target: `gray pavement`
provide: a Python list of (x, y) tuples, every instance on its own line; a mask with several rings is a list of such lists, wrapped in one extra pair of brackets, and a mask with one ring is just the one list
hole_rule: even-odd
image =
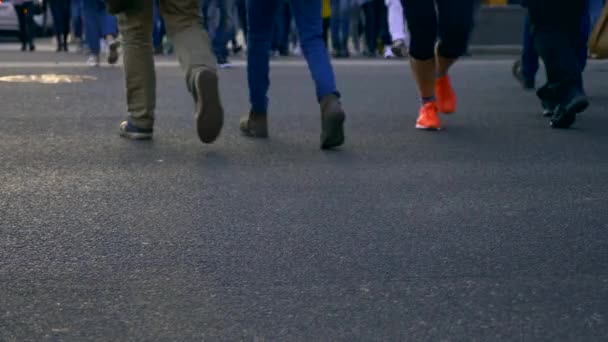
[(277, 63), (272, 72), (270, 141), (253, 141), (238, 135), (238, 117), (248, 110), (244, 68), (222, 71), (221, 82), (227, 115), (225, 131), (217, 143), (206, 147), (197, 140), (193, 124), (192, 105), (179, 69), (168, 63), (158, 69), (158, 118), (154, 142), (133, 142), (120, 139), (116, 130), (125, 110), (121, 68), (87, 69), (74, 61), (57, 67), (26, 64), (50, 56), (32, 57), (21, 65), (7, 65), (20, 54), (0, 53), (0, 76), (52, 72), (96, 76), (97, 81), (60, 85), (0, 83), (0, 341), (377, 341), (432, 340), (605, 341), (608, 337), (608, 125), (607, 63), (592, 62), (586, 75), (592, 105), (572, 130), (551, 130), (533, 94), (522, 91), (510, 76), (510, 61), (469, 59), (454, 68), (453, 77), (459, 100), (459, 113), (444, 119), (445, 130), (436, 134), (413, 129), (418, 104), (411, 74), (404, 63), (340, 63), (336, 68), (348, 115), (346, 146), (339, 151), (323, 152), (318, 149), (319, 115), (307, 69), (300, 63)]

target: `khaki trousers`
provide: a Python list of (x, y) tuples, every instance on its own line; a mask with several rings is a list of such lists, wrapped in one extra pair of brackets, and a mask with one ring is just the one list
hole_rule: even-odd
[[(154, 67), (153, 34), (154, 17), (153, 0), (137, 0), (145, 3), (135, 9), (125, 12), (118, 15), (119, 29), (123, 38), (124, 64), (126, 84), (129, 121), (134, 125), (140, 128), (153, 128), (156, 102), (156, 79)], [(168, 36), (173, 42), (180, 66), (184, 72), (188, 90), (192, 92), (193, 86), (193, 77), (200, 69), (211, 69), (216, 70), (216, 60), (210, 48), (209, 39), (202, 26), (200, 8), (200, 0), (160, 0), (160, 12), (164, 19)]]

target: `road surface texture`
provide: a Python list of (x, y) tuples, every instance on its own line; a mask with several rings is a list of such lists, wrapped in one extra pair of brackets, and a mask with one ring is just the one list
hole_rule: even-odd
[(167, 58), (158, 69), (158, 106), (155, 139), (151, 142), (134, 142), (118, 138), (118, 125), (125, 111), (122, 72), (119, 67), (86, 68), (81, 57), (1, 52), (0, 76), (56, 73), (93, 76), (97, 79), (69, 84), (0, 83), (0, 341), (416, 341), (429, 340), (606, 341), (608, 331), (608, 62), (591, 62), (585, 77), (592, 105), (571, 130), (551, 130), (533, 93), (523, 92), (510, 76), (511, 58), (467, 59), (453, 69), (453, 81), (459, 97), (459, 113), (443, 118), (444, 132), (424, 132), (413, 129), (419, 103), (407, 63), (362, 60), (341, 62), (335, 67), (347, 114), (347, 144), (340, 151), (319, 151), (320, 119), (308, 70), (300, 60), (279, 61), (273, 66), (269, 141), (256, 141), (239, 136), (237, 119), (248, 110), (245, 69), (241, 66), (220, 72), (226, 116), (226, 127), (217, 144), (206, 146), (198, 141), (193, 124), (192, 103), (179, 69)]

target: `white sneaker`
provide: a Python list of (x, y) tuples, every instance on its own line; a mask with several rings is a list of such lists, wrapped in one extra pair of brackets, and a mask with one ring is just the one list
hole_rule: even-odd
[(100, 64), (100, 59), (99, 55), (90, 55), (86, 61), (86, 64), (91, 67), (98, 67)]
[(391, 59), (395, 57), (394, 53), (392, 51), (389, 47), (385, 47), (384, 52), (384, 58), (387, 59)]

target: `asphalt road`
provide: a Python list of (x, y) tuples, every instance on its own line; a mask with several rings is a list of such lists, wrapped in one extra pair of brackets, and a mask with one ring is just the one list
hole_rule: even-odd
[(299, 62), (281, 63), (273, 68), (270, 118), (271, 140), (253, 141), (238, 135), (238, 117), (248, 110), (245, 70), (241, 67), (221, 72), (221, 83), (227, 116), (225, 130), (217, 143), (206, 147), (197, 140), (193, 125), (192, 104), (179, 69), (168, 63), (159, 68), (157, 126), (153, 142), (131, 142), (119, 138), (117, 128), (125, 110), (121, 68), (90, 69), (79, 65), (81, 58), (69, 57), (71, 64), (45, 65), (40, 61), (66, 58), (51, 54), (34, 57), (0, 52), (0, 76), (39, 73), (63, 73), (95, 76), (98, 80), (77, 84), (0, 84), (0, 341), (413, 341), (430, 340), (605, 341), (608, 337), (608, 126), (608, 63), (592, 62), (585, 77), (592, 105), (571, 130), (551, 130), (533, 94), (522, 91), (511, 78), (509, 60), (466, 60), (452, 71), (459, 98), (459, 113), (444, 119), (444, 132), (420, 132), (413, 128), (418, 104), (411, 74), (404, 63), (348, 62), (335, 67), (348, 115), (346, 145), (340, 151), (323, 152), (318, 149), (320, 121), (308, 70)]

